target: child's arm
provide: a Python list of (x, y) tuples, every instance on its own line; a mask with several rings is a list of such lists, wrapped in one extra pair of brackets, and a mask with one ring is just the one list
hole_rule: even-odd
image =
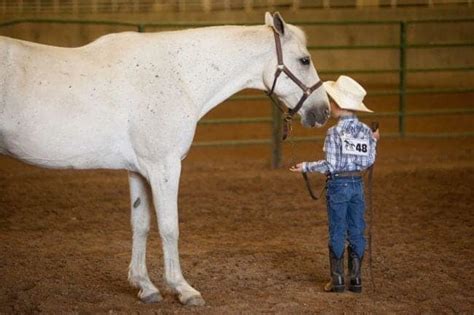
[(303, 172), (319, 172), (324, 174), (329, 173), (330, 173), (332, 168), (331, 167), (330, 163), (326, 160), (318, 160), (320, 161), (308, 162), (304, 162), (303, 168)]
[(308, 172), (320, 172), (324, 174), (328, 172), (329, 172), (328, 162), (325, 160), (319, 160), (321, 161), (309, 162), (302, 162), (290, 167), (290, 171), (297, 172), (305, 173)]
[(327, 133), (323, 150), (325, 151), (326, 155), (326, 159), (312, 162), (302, 162), (295, 165), (290, 168), (290, 171), (297, 172), (319, 172), (324, 174), (333, 172), (336, 161), (336, 151), (339, 146), (338, 145), (339, 137), (335, 137), (335, 128), (330, 128)]

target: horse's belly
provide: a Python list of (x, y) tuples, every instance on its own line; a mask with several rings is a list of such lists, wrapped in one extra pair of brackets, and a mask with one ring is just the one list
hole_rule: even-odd
[(127, 169), (134, 170), (132, 154), (127, 152), (118, 144), (112, 139), (101, 142), (85, 142), (80, 139), (69, 139), (58, 137), (53, 138), (49, 135), (43, 134), (38, 134), (31, 137), (23, 131), (19, 131), (14, 135), (5, 137), (5, 146), (2, 151), (8, 155), (33, 165), (49, 168), (60, 168), (93, 169), (103, 168), (110, 169)]
[(111, 118), (112, 113), (106, 118), (102, 118), (95, 115), (80, 115), (73, 112), (66, 116), (60, 113), (37, 110), (31, 111), (24, 108), (22, 110), (7, 110), (8, 115), (3, 115), (0, 127), (0, 151), (30, 164), (51, 168), (72, 168), (83, 169), (98, 168), (121, 169), (133, 169), (133, 153), (128, 142), (128, 137), (126, 133), (126, 128), (121, 128), (116, 118)]

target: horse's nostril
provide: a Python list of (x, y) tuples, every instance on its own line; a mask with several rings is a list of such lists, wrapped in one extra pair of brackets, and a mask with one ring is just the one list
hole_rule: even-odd
[(324, 114), (327, 116), (329, 116), (329, 110), (327, 107), (324, 111)]

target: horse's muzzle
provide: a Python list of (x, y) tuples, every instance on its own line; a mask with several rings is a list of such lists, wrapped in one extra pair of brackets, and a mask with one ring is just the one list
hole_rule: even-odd
[(316, 106), (309, 109), (302, 115), (302, 119), (301, 122), (304, 127), (318, 127), (324, 125), (327, 121), (329, 119), (330, 113), (329, 107), (327, 105), (324, 105), (320, 106)]

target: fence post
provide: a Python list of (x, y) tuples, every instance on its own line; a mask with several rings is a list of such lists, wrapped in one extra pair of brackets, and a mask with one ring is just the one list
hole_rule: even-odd
[(142, 33), (145, 32), (145, 25), (143, 24), (139, 24), (138, 27), (138, 32)]
[(274, 103), (275, 101), (271, 97), (272, 103), (271, 102), (272, 110), (272, 157), (271, 166), (273, 170), (281, 166), (282, 158), (282, 114), (281, 112)]
[(407, 38), (407, 21), (400, 21), (400, 34), (399, 63), (400, 61), (399, 70), (399, 132), (401, 137), (405, 137), (405, 123), (406, 101), (406, 73), (407, 75), (406, 66), (406, 60)]

